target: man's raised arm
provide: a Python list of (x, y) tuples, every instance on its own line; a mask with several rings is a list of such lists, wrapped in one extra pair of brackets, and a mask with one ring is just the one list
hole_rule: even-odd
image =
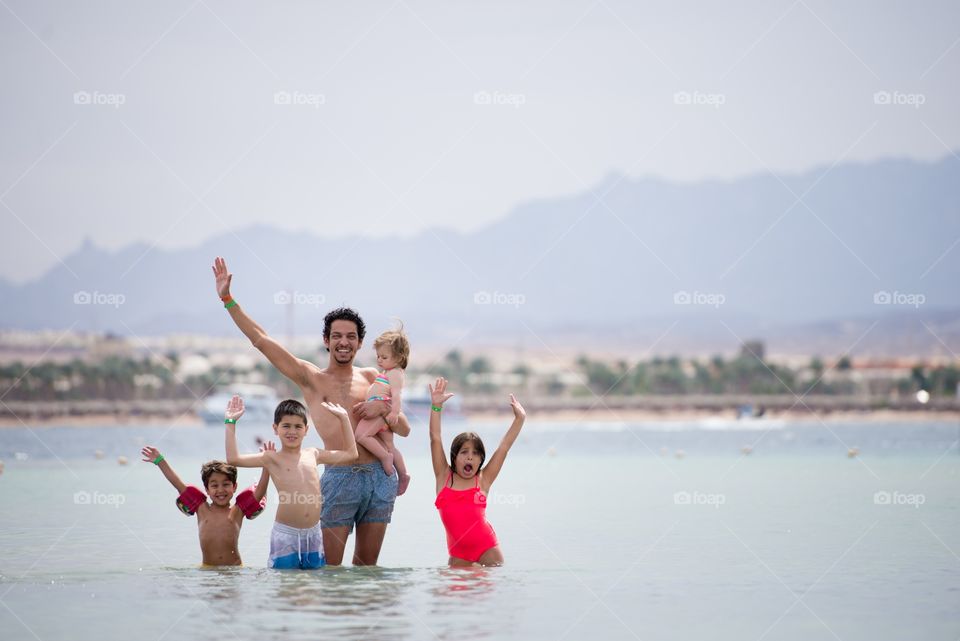
[(222, 257), (217, 257), (213, 266), (213, 272), (215, 276), (217, 292), (236, 325), (251, 342), (253, 346), (263, 353), (277, 370), (301, 388), (305, 386), (308, 380), (309, 364), (297, 358), (278, 342), (268, 335), (264, 329), (244, 312), (237, 302), (233, 300), (230, 294), (230, 286), (232, 278)]

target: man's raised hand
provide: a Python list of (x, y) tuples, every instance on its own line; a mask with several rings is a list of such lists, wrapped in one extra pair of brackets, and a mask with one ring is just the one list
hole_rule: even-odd
[(232, 280), (232, 276), (229, 272), (224, 258), (217, 256), (212, 268), (216, 281), (216, 288), (218, 295), (222, 298), (230, 296), (230, 285)]

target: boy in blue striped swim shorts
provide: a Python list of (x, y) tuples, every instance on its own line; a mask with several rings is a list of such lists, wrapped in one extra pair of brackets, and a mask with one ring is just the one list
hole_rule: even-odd
[(278, 569), (317, 569), (325, 565), (320, 524), (320, 516), (322, 503), (317, 466), (321, 464), (340, 465), (354, 461), (359, 455), (347, 411), (339, 405), (325, 402), (321, 406), (339, 419), (345, 450), (332, 450), (301, 447), (308, 428), (307, 409), (296, 400), (284, 400), (275, 409), (273, 429), (281, 444), (281, 450), (239, 455), (236, 440), (236, 421), (243, 413), (243, 400), (235, 395), (230, 402), (225, 419), (226, 429), (225, 445), (227, 462), (238, 467), (261, 467), (268, 471), (279, 496), (276, 518), (271, 537), (268, 567)]

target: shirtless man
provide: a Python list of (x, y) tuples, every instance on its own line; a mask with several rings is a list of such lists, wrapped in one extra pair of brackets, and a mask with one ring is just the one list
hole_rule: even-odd
[[(294, 356), (245, 313), (229, 293), (232, 277), (223, 258), (217, 257), (213, 266), (217, 292), (236, 325), (259, 351), (285, 376), (299, 387), (326, 450), (343, 450), (346, 446), (336, 418), (323, 408), (323, 403), (332, 403), (353, 409), (351, 420), (354, 429), (359, 419), (386, 415), (390, 409), (385, 402), (365, 402), (367, 390), (376, 377), (377, 369), (353, 367), (353, 361), (362, 344), (365, 332), (363, 320), (352, 310), (343, 308), (332, 311), (326, 316), (323, 337), (329, 354), (327, 368), (322, 368)], [(353, 565), (376, 565), (387, 527), (391, 519), (396, 496), (398, 480), (396, 474), (387, 477), (378, 460), (359, 445), (356, 462), (344, 465), (327, 465), (320, 481), (323, 502), (321, 524), (326, 564), (341, 565), (347, 540), (355, 524), (357, 531), (353, 560)], [(388, 427), (398, 436), (408, 436), (411, 427), (402, 412), (397, 423)]]

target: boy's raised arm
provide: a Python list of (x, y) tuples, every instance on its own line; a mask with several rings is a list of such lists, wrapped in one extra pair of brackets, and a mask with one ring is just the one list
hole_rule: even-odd
[(234, 395), (229, 402), (225, 415), (225, 442), (226, 462), (237, 467), (266, 467), (268, 452), (262, 451), (257, 454), (239, 454), (236, 438), (236, 423), (244, 412), (243, 401), (238, 395)]
[[(266, 495), (270, 477), (268, 469), (265, 466), (262, 470), (261, 476), (257, 485), (254, 491), (254, 498), (259, 502)], [(275, 447), (272, 441), (266, 441), (261, 448), (261, 452), (270, 451), (275, 451)]]
[(512, 393), (510, 399), (514, 415), (514, 419), (497, 449), (483, 468), (481, 482), (481, 487), (486, 493), (499, 474), (508, 452), (518, 437), (526, 417), (525, 410)]
[(316, 449), (316, 464), (344, 464), (354, 462), (359, 455), (355, 438), (347, 410), (338, 404), (323, 402), (321, 406), (338, 417), (341, 424), (341, 434), (345, 447), (341, 450), (332, 450)]
[(307, 384), (310, 365), (292, 354), (278, 342), (267, 334), (264, 328), (247, 315), (231, 296), (230, 289), (232, 278), (222, 257), (217, 257), (213, 266), (217, 292), (236, 325), (251, 342), (251, 344), (267, 357), (271, 364), (290, 380), (302, 388)]
[(182, 493), (186, 486), (162, 455), (158, 449), (151, 446), (146, 446), (140, 451), (143, 456), (143, 461), (154, 463), (160, 470), (168, 481), (174, 486), (178, 493)]

